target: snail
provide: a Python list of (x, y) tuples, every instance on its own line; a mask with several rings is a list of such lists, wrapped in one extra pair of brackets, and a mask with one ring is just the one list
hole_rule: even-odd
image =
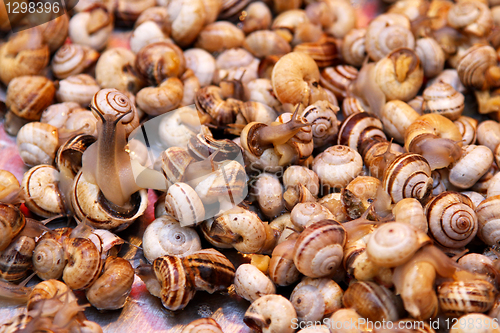
[(293, 260), (295, 265), (300, 272), (309, 277), (323, 277), (332, 276), (341, 263), (343, 255), (343, 249), (346, 239), (346, 232), (340, 223), (333, 220), (322, 220), (311, 224), (299, 235), (299, 237), (295, 243)]
[(103, 273), (86, 291), (86, 297), (93, 306), (100, 310), (115, 310), (123, 307), (131, 290), (134, 279), (134, 271), (130, 263), (126, 260), (122, 258), (109, 256), (106, 260), (103, 267)]
[(427, 233), (428, 229), (428, 223), (427, 218), (424, 212), (424, 209), (421, 204), (417, 199), (413, 198), (405, 198), (396, 203), (392, 208), (392, 212), (396, 221), (404, 222), (410, 224), (417, 229)]
[(262, 2), (259, 1), (250, 3), (246, 8), (246, 16), (240, 19), (242, 22), (242, 28), (243, 32), (247, 35), (252, 32), (266, 29), (270, 27), (272, 19), (272, 15), (270, 10), (268, 6)]
[(426, 114), (416, 119), (405, 131), (405, 147), (408, 151), (422, 155), (429, 164), (433, 170), (446, 167), (460, 158), (461, 154), (462, 137), (458, 129), (452, 121), (438, 114)]
[(77, 14), (70, 19), (69, 26), (69, 36), (74, 43), (85, 45), (90, 47), (99, 51), (105, 48), (107, 44), (113, 28), (113, 16), (104, 5), (99, 4), (87, 9), (84, 11)]
[(237, 269), (235, 273), (234, 282), (235, 290), (238, 295), (251, 302), (252, 302), (264, 295), (276, 294), (276, 289), (272, 281), (262, 272), (255, 266), (250, 264), (242, 264)]
[[(145, 190), (138, 192), (139, 188), (134, 180), (130, 159), (125, 150), (125, 136), (124, 127), (120, 121), (126, 117), (132, 117), (134, 109), (127, 97), (115, 90), (105, 89), (100, 91), (94, 96), (92, 104), (95, 115), (101, 119), (102, 123), (99, 127), (99, 139), (85, 151), (82, 157), (82, 172), (86, 181), (98, 186), (98, 200), (106, 210), (113, 209), (117, 211), (126, 218), (132, 218), (139, 216), (145, 209), (147, 200)], [(74, 200), (84, 199), (76, 194), (80, 191), (78, 183), (75, 177), (74, 187), (76, 191)], [(115, 113), (120, 113), (119, 117), (106, 113), (108, 109)], [(90, 209), (79, 202), (78, 206), (83, 209)], [(137, 204), (131, 203), (131, 200)]]
[(419, 248), (428, 244), (431, 242), (430, 238), (425, 234), (419, 231), (409, 224), (400, 222), (389, 222), (377, 228), (372, 234), (368, 241), (366, 249), (369, 259), (377, 265), (381, 267), (396, 267), (402, 265), (410, 260)]
[(247, 35), (243, 44), (243, 47), (253, 54), (255, 57), (262, 58), (266, 56), (273, 55), (284, 55), (290, 52), (291, 50), (290, 44), (281, 36), (277, 33), (273, 31), (267, 30), (258, 30), (251, 33)]
[(310, 321), (318, 321), (330, 315), (341, 308), (342, 302), (343, 291), (334, 280), (326, 278), (318, 278), (316, 279), (305, 277), (294, 289), (290, 297), (290, 301), (294, 306), (299, 320)]
[(33, 252), (33, 267), (37, 274), (42, 280), (59, 279), (62, 275), (67, 261), (63, 246), (63, 242), (65, 238), (70, 237), (71, 231), (68, 227), (54, 230), (54, 233), (46, 233), (39, 239)]
[(315, 148), (322, 147), (329, 143), (333, 142), (338, 129), (336, 113), (338, 112), (339, 108), (327, 101), (321, 100), (322, 101), (317, 101), (306, 108), (301, 114), (311, 125), (314, 145)]
[(61, 46), (54, 55), (51, 64), (51, 69), (55, 76), (60, 79), (64, 79), (70, 76), (83, 73), (96, 63), (99, 57), (99, 53), (90, 47), (78, 44), (66, 44)]
[(253, 195), (257, 196), (257, 201), (261, 210), (266, 216), (271, 217), (275, 217), (282, 212), (284, 208), (283, 191), (282, 186), (279, 180), (275, 175), (266, 173), (262, 173), (257, 177), (255, 182), (252, 187), (253, 191), (254, 191)]
[(244, 42), (244, 33), (232, 23), (225, 21), (218, 21), (207, 25), (202, 29), (198, 35), (195, 46), (204, 49), (209, 52), (220, 52), (227, 49), (240, 47)]
[(213, 220), (208, 220), (202, 223), (201, 229), (206, 239), (213, 244), (217, 246), (223, 245), (226, 246), (232, 246), (240, 252), (245, 253), (265, 253), (273, 248), (275, 241), (275, 236), (273, 231), (268, 224), (261, 221), (257, 214), (247, 209), (237, 206), (223, 213)]
[(65, 79), (59, 81), (59, 85), (56, 93), (56, 97), (58, 101), (63, 102), (75, 102), (79, 104), (83, 107), (89, 105), (91, 101), (93, 96), (101, 89), (93, 77), (87, 74), (78, 74), (70, 76)]
[(157, 258), (166, 255), (178, 255), (185, 256), (202, 249), (199, 237), (195, 230), (185, 227), (181, 227), (178, 221), (167, 215), (158, 218), (151, 223), (146, 229), (143, 236), (143, 242), (142, 247), (144, 252), (144, 256), (151, 262)]
[(155, 259), (152, 266), (143, 265), (136, 268), (136, 273), (145, 282), (149, 292), (156, 297), (160, 297), (165, 308), (174, 311), (184, 308), (194, 296), (196, 290), (202, 290), (212, 293), (227, 288), (232, 282), (234, 278), (234, 267), (228, 259), (215, 249), (207, 249), (198, 251), (188, 256), (181, 258), (174, 256), (165, 256)]
[(296, 312), (292, 304), (287, 299), (280, 295), (264, 295), (254, 301), (245, 313), (243, 320), (248, 327), (267, 333), (276, 332), (290, 333), (294, 332), (293, 326), (293, 321), (296, 317)]
[(192, 48), (184, 51), (184, 56), (186, 63), (186, 68), (192, 70), (199, 81), (202, 88), (211, 84), (215, 74), (216, 66), (214, 57), (209, 53), (202, 49), (198, 48)]
[(366, 50), (365, 46), (366, 34), (366, 29), (362, 28), (353, 29), (344, 36), (343, 43), (341, 48), (342, 54), (343, 59), (348, 63), (353, 66), (360, 67), (366, 57)]
[(358, 176), (351, 181), (341, 192), (341, 200), (345, 210), (351, 219), (358, 219), (366, 211), (377, 196), (378, 189), (382, 183), (377, 178), (365, 176)]
[(63, 242), (63, 248), (68, 261), (67, 265), (64, 268), (62, 278), (65, 283), (73, 290), (85, 289), (91, 286), (99, 276), (100, 271), (102, 267), (100, 251), (97, 248), (92, 241), (84, 238), (66, 238)]
[(413, 109), (410, 105), (400, 100), (393, 100), (387, 102), (383, 107), (381, 113), (381, 120), (384, 127), (384, 131), (392, 137), (396, 141), (402, 143), (404, 142), (404, 137), (406, 129), (419, 117), (419, 113)]
[(21, 232), (24, 227), (26, 223), (25, 217), (23, 213), (15, 206), (11, 204), (4, 203), (0, 203), (0, 230), (1, 234), (0, 243), (0, 251), (5, 250), (16, 236)]
[(293, 259), (293, 253), (298, 234), (292, 234), (285, 240), (276, 246), (273, 250), (271, 259), (269, 263), (269, 276), (274, 283), (280, 286), (284, 286), (291, 285), (299, 279), (300, 274), (295, 265)]
[(469, 243), (475, 236), (478, 231), (478, 219), (474, 210), (474, 206), (471, 200), (467, 197), (461, 194), (454, 192), (443, 192), (429, 201), (425, 208), (426, 215), (429, 222), (429, 231), (432, 236), (437, 242), (446, 247), (455, 248), (459, 248)]
[(373, 282), (365, 281), (357, 281), (359, 282), (352, 283), (343, 295), (343, 303), (346, 308), (351, 308), (358, 312), (361, 316), (373, 321), (382, 320), (395, 321), (399, 319), (401, 310), (394, 294), (388, 289)]
[(327, 208), (320, 204), (316, 202), (307, 202), (305, 203), (299, 203), (293, 207), (290, 216), (291, 221), (296, 229), (301, 230), (307, 227), (313, 223), (326, 219), (333, 219), (333, 215)]
[(477, 216), (478, 224), (478, 234), (479, 238), (483, 240), (486, 244), (491, 245), (496, 245), (498, 242), (498, 235), (496, 226), (498, 222), (498, 205), (500, 202), (500, 195), (495, 195), (487, 198), (483, 201), (476, 207), (475, 212)]
[(16, 282), (21, 280), (27, 276), (32, 266), (31, 258), (35, 247), (35, 242), (34, 238), (27, 236), (21, 234), (14, 239), (4, 250), (0, 252), (0, 279), (9, 282)]
[(191, 322), (186, 326), (185, 326), (181, 332), (182, 333), (195, 333), (199, 332), (216, 333), (223, 333), (222, 329), (218, 323), (212, 318), (201, 318), (195, 320)]
[(362, 159), (360, 154), (353, 149), (346, 146), (337, 145), (327, 148), (324, 152), (317, 155), (313, 161), (312, 169), (318, 176), (323, 186), (326, 186), (330, 188), (340, 188), (344, 187), (360, 173), (362, 169)]
[(460, 314), (478, 312), (486, 312), (493, 306), (495, 291), (495, 287), (489, 282), (482, 280), (474, 280), (470, 281), (464, 281), (444, 282), (438, 286), (437, 291), (439, 306), (443, 312), (448, 313)]
[(117, 47), (104, 51), (97, 62), (95, 72), (96, 70), (95, 78), (100, 87), (109, 89), (112, 88), (122, 91), (128, 91), (135, 93), (139, 91), (144, 84), (142, 79), (136, 72), (135, 65), (136, 57), (133, 52), (124, 48)]

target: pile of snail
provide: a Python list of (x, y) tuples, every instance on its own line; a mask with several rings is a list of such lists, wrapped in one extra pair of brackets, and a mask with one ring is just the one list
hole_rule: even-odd
[[(0, 332), (103, 332), (98, 324), (88, 321), (72, 290), (84, 291), (89, 304), (100, 310), (117, 310), (125, 306), (136, 274), (166, 309), (176, 312), (186, 308), (196, 293), (234, 290), (233, 296), (251, 302), (242, 320), (252, 330), (272, 333), (306, 332), (339, 333), (372, 331), (366, 321), (394, 323), (393, 328), (375, 328), (373, 332), (500, 332), (500, 171), (500, 0), (400, 0), (385, 4), (388, 11), (372, 19), (366, 27), (358, 27), (355, 7), (346, 0), (138, 0), (80, 0), (70, 12), (42, 25), (9, 34), (10, 24), (0, 23), (0, 81), (6, 88), (4, 129), (16, 138), (19, 155), (29, 169), (20, 180), (7, 170), (0, 170), (0, 297), (26, 305), (26, 311), (0, 325)], [(144, 215), (148, 206), (154, 205), (155, 217), (145, 231), (141, 247), (145, 259), (138, 266), (118, 256), (124, 240), (118, 234)], [(163, 151), (153, 162), (147, 146), (133, 138), (148, 120), (156, 124)], [(199, 318), (181, 332), (222, 332), (221, 324), (210, 318)], [(119, 47), (110, 42), (115, 26), (129, 31), (127, 43)], [(75, 219), (79, 226), (53, 229), (50, 222), (60, 217)], [(222, 253), (232, 248), (249, 260), (235, 264)], [(12, 27), (29, 25), (29, 16), (9, 16)], [(420, 330), (399, 327), (425, 321)], [(43, 282), (26, 286), (34, 273)], [(289, 298), (279, 294), (287, 288), (293, 289)], [(355, 322), (355, 328), (333, 324)], [(432, 325), (440, 320), (440, 331)]]

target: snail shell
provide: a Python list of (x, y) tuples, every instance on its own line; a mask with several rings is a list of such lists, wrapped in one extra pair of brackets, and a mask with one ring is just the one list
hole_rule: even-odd
[(466, 116), (460, 116), (454, 123), (457, 127), (462, 135), (463, 140), (462, 138), (463, 145), (470, 145), (475, 143), (476, 139), (476, 131), (478, 124), (477, 120), (474, 119)]
[(87, 46), (76, 44), (65, 44), (60, 47), (54, 55), (51, 64), (53, 74), (59, 79), (64, 79), (72, 75), (80, 74), (97, 62), (99, 57), (99, 53), (93, 49)]
[(432, 236), (437, 242), (446, 247), (453, 248), (459, 248), (469, 243), (475, 236), (478, 231), (478, 219), (474, 210), (474, 206), (471, 200), (467, 197), (459, 193), (453, 192), (443, 192), (429, 201), (426, 206), (425, 210), (429, 224), (429, 231)]
[(486, 90), (489, 85), (487, 78), (488, 69), (497, 65), (497, 61), (495, 49), (488, 45), (482, 45), (476, 44), (468, 49), (461, 57), (456, 67), (460, 80), (465, 87), (472, 87), (479, 90)]
[(343, 42), (341, 48), (342, 54), (342, 58), (349, 64), (353, 66), (360, 67), (367, 55), (365, 45), (366, 29), (361, 28), (359, 29), (353, 29), (344, 36)]
[(348, 88), (351, 82), (355, 80), (358, 74), (358, 70), (354, 67), (346, 65), (336, 65), (338, 66), (324, 68), (321, 72), (320, 83), (326, 88), (333, 92), (338, 100), (342, 100), (347, 97), (348, 93)]
[(315, 279), (306, 277), (295, 287), (290, 297), (290, 300), (294, 306), (299, 320), (310, 321), (318, 321), (341, 308), (342, 302), (343, 291), (336, 282), (328, 278), (321, 278)]
[(147, 207), (147, 190), (141, 190), (133, 194), (130, 201), (132, 206), (125, 214), (120, 212), (114, 207), (102, 199), (103, 195), (98, 186), (85, 180), (81, 169), (75, 177), (71, 190), (70, 196), (72, 205), (76, 218), (81, 221), (88, 221), (92, 227), (118, 231), (126, 228), (139, 217), (143, 214)]
[(467, 145), (462, 148), (462, 157), (450, 168), (450, 172), (448, 178), (451, 184), (461, 189), (465, 189), (471, 187), (478, 182), (481, 177), (486, 174), (492, 165), (493, 161), (493, 154), (488, 147), (480, 145)]
[(27, 305), (27, 310), (32, 310), (36, 308), (40, 302), (60, 297), (67, 294), (67, 303), (69, 303), (77, 300), (76, 296), (73, 293), (69, 287), (64, 283), (60, 281), (53, 279), (49, 279), (51, 280), (43, 281), (34, 286), (29, 296), (29, 299)]
[(83, 107), (89, 106), (93, 96), (100, 90), (100, 88), (95, 79), (91, 76), (87, 74), (78, 74), (70, 76), (65, 79), (59, 81), (59, 86), (56, 93), (56, 97), (58, 101), (63, 102), (75, 102), (79, 104)]
[(320, 204), (315, 202), (307, 202), (305, 203), (299, 203), (293, 207), (290, 218), (292, 223), (297, 229), (302, 230), (307, 227), (313, 223), (326, 219), (333, 219), (334, 216), (327, 208)]
[(252, 2), (247, 6), (245, 10), (247, 15), (242, 18), (240, 16), (240, 21), (242, 21), (242, 29), (244, 33), (248, 35), (250, 33), (255, 31), (268, 29), (270, 27), (272, 19), (272, 14), (270, 8), (263, 2)]
[(273, 251), (271, 259), (269, 263), (269, 276), (274, 283), (280, 286), (284, 286), (291, 285), (299, 279), (300, 273), (297, 269), (293, 261), (293, 252), (296, 241), (296, 236), (289, 236), (289, 238), (276, 246)]
[(74, 43), (85, 45), (97, 50), (101, 50), (105, 48), (107, 44), (113, 28), (113, 13), (108, 10), (103, 4), (96, 4), (83, 12), (78, 13), (71, 18), (69, 24), (69, 36)]
[(388, 100), (392, 100), (396, 99), (404, 101), (408, 101), (415, 97), (423, 82), (424, 75), (420, 60), (417, 55), (412, 49), (406, 48), (398, 48), (390, 53), (384, 58), (377, 62), (375, 68), (376, 82)]
[(473, 280), (471, 281), (463, 281), (445, 282), (438, 286), (437, 292), (439, 303), (441, 310), (447, 313), (459, 314), (475, 312), (484, 312), (489, 310), (493, 305), (495, 294), (495, 287), (489, 282), (482, 280)]
[(421, 155), (409, 153), (405, 153), (398, 156), (389, 164), (385, 170), (383, 178), (383, 188), (390, 195), (393, 202), (396, 203), (405, 198), (415, 198), (420, 200), (427, 197), (432, 189), (433, 180), (432, 180), (430, 167), (426, 160)]
[(411, 106), (404, 102), (399, 100), (394, 100), (386, 103), (382, 109), (381, 114), (381, 119), (384, 127), (384, 131), (392, 137), (393, 137), (395, 141), (402, 143), (404, 142), (404, 135), (407, 128), (419, 117), (419, 113), (412, 108)]
[(190, 228), (180, 226), (179, 222), (170, 216), (165, 215), (158, 218), (151, 223), (146, 229), (143, 236), (143, 242), (142, 247), (144, 252), (144, 256), (151, 262), (156, 258), (167, 255), (172, 255), (185, 256), (193, 253), (201, 249), (201, 245), (199, 237), (195, 230)]
[[(20, 185), (16, 177), (10, 172), (6, 170), (0, 170), (0, 201), (6, 203), (15, 202), (20, 192)], [(2, 246), (0, 241), (0, 251)], [(2, 235), (2, 231), (0, 231), (0, 235)]]
[(342, 261), (343, 254), (343, 250), (346, 240), (346, 232), (339, 222), (332, 220), (321, 220), (310, 225), (301, 233), (295, 245), (293, 261), (295, 265), (300, 272), (309, 277), (322, 277), (333, 276)]
[(383, 320), (394, 321), (398, 320), (400, 316), (398, 312), (398, 306), (395, 295), (391, 291), (384, 287), (373, 282), (365, 281), (357, 281), (359, 282), (352, 283), (345, 292), (343, 298), (343, 303), (345, 307), (354, 309), (363, 317), (373, 321), (379, 321)]
[(293, 50), (295, 52), (301, 52), (306, 54), (310, 56), (314, 59), (318, 67), (324, 67), (331, 66), (335, 64), (339, 57), (337, 44), (335, 40), (336, 39), (328, 38), (322, 38), (316, 42), (312, 42), (302, 43), (295, 46)]
[(143, 85), (142, 79), (137, 75), (135, 65), (136, 57), (133, 52), (124, 48), (116, 47), (107, 50), (100, 56), (95, 69), (96, 73), (95, 77), (98, 84), (103, 88), (114, 88), (123, 91), (129, 91), (135, 94)]
[(182, 227), (195, 225), (204, 220), (205, 216), (205, 209), (203, 203), (195, 190), (186, 183), (177, 183), (169, 187), (165, 200), (165, 204), (166, 212), (179, 221)]
[(425, 77), (429, 78), (434, 77), (442, 72), (444, 67), (445, 59), (445, 55), (443, 50), (436, 40), (432, 38), (426, 37), (428, 38), (421, 38), (416, 41), (416, 46), (415, 50), (417, 55), (421, 61)]
[(500, 223), (500, 195), (495, 195), (489, 197), (478, 205), (475, 210), (479, 226), (478, 234), (479, 238), (489, 245), (497, 245), (500, 240), (500, 235), (498, 231), (500, 229), (498, 226)]
[(378, 194), (378, 189), (382, 183), (377, 178), (366, 176), (358, 176), (348, 184), (346, 188), (342, 192), (341, 199), (345, 210), (351, 219), (357, 219), (367, 210)]
[(33, 238), (26, 236), (19, 236), (13, 240), (6, 249), (0, 252), (0, 279), (10, 282), (16, 282), (21, 280), (27, 276), (30, 268), (32, 267), (32, 256), (35, 245), (35, 241)]
[(64, 269), (62, 279), (72, 290), (81, 290), (90, 287), (97, 279), (101, 270), (101, 255), (99, 251), (92, 241), (84, 238), (66, 238), (63, 242), (63, 246), (67, 259), (67, 264)]
[(349, 116), (343, 121), (339, 129), (337, 145), (345, 145), (359, 152), (362, 143), (372, 137), (380, 137), (384, 139), (387, 139), (383, 131), (383, 126), (381, 120), (366, 112), (360, 112)]
[(184, 328), (181, 332), (182, 333), (223, 333), (222, 329), (218, 323), (212, 318), (201, 318), (193, 321), (186, 326)]
[(218, 21), (207, 25), (202, 29), (198, 35), (195, 46), (204, 49), (209, 52), (222, 52), (223, 50), (241, 47), (243, 45), (245, 38), (243, 31), (233, 24), (226, 21)]
[(198, 251), (182, 258), (182, 262), (191, 282), (196, 289), (206, 291), (211, 294), (217, 291), (223, 290), (229, 287), (233, 282), (235, 274), (235, 269), (232, 263), (220, 252), (212, 248)]
[(423, 95), (424, 101), (422, 105), (422, 113), (438, 113), (454, 121), (460, 117), (464, 107), (464, 95), (458, 92), (450, 85), (446, 83), (440, 83), (438, 82), (431, 85), (424, 90)]
[(0, 203), (0, 252), (6, 249), (14, 238), (19, 234), (24, 227), (26, 223), (25, 217), (23, 213), (15, 206), (10, 204), (4, 203)]
[(238, 267), (235, 274), (234, 281), (235, 290), (238, 295), (251, 302), (256, 300), (263, 295), (276, 294), (276, 289), (272, 281), (254, 265), (248, 264), (243, 264)]
[(58, 279), (62, 276), (64, 268), (66, 264), (66, 259), (62, 243), (60, 240), (48, 233), (47, 233), (38, 241), (33, 253), (33, 266), (38, 276), (43, 280)]
[(87, 300), (95, 307), (100, 310), (113, 310), (122, 308), (124, 306), (130, 292), (134, 281), (134, 270), (129, 262), (123, 258), (115, 257), (108, 257), (105, 262), (103, 274), (98, 278), (86, 292)]
[(209, 86), (212, 82), (216, 68), (215, 60), (213, 56), (205, 50), (197, 48), (192, 48), (184, 51), (184, 56), (186, 63), (186, 68), (192, 70), (199, 81), (201, 87)]
[(448, 12), (448, 23), (452, 28), (461, 29), (465, 32), (479, 37), (486, 36), (490, 31), (493, 25), (493, 19), (492, 14), (487, 5), (481, 2), (466, 0), (468, 1), (462, 1), (452, 6)]
[(293, 323), (296, 316), (296, 312), (291, 302), (281, 295), (264, 295), (254, 301), (245, 313), (243, 320), (248, 327), (266, 333), (278, 332), (283, 333), (294, 333)]
[(150, 84), (157, 85), (161, 84), (166, 79), (170, 77), (180, 77), (185, 70), (185, 60), (181, 49), (173, 43), (165, 42), (157, 42), (148, 45), (142, 48), (137, 55), (135, 59), (135, 66), (140, 75), (147, 80)]
[(366, 33), (365, 46), (368, 54), (372, 60), (377, 61), (381, 59), (394, 50), (402, 47), (406, 47), (413, 49), (415, 45), (415, 41), (410, 29), (410, 22), (408, 18), (402, 14), (389, 13), (378, 16), (370, 22)]
[(16, 140), (19, 153), (25, 164), (29, 166), (34, 166), (40, 164), (52, 164), (59, 143), (58, 134), (58, 129), (51, 125), (44, 123), (36, 122), (32, 122), (23, 126), (18, 133)]
[(421, 203), (417, 199), (411, 198), (407, 198), (400, 201), (392, 208), (392, 212), (396, 221), (408, 223), (418, 230), (420, 230), (426, 233), (428, 232), (428, 222)]
[(291, 52), (291, 47), (289, 43), (281, 36), (274, 31), (266, 30), (260, 30), (251, 33), (247, 36), (243, 44), (243, 47), (253, 54), (255, 57), (262, 58), (272, 55), (284, 55)]
[(50, 217), (61, 214), (65, 211), (64, 204), (62, 200), (61, 193), (58, 187), (59, 177), (59, 172), (52, 166), (43, 164), (34, 167), (24, 174), (21, 184), (26, 200), (25, 204), (31, 211), (40, 216), (46, 217)]
[(362, 159), (360, 154), (352, 148), (340, 145), (336, 145), (328, 148), (323, 152), (319, 154), (314, 158), (312, 166), (313, 171), (317, 174), (322, 184), (331, 188), (340, 188), (345, 186), (357, 176), (362, 170)]
[(338, 106), (336, 106), (325, 100), (317, 101), (306, 108), (300, 115), (308, 121), (306, 122), (311, 123), (314, 146), (316, 148), (324, 146), (329, 143), (332, 143), (338, 131), (337, 119), (336, 114), (339, 110)]
[(267, 173), (261, 173), (257, 178), (255, 182), (252, 187), (254, 194), (257, 198), (258, 205), (263, 213), (267, 216), (272, 218), (277, 216), (283, 211), (284, 207), (283, 193), (283, 189), (278, 177), (273, 174)]
[(425, 234), (420, 232), (409, 224), (401, 222), (390, 222), (382, 225), (374, 231), (368, 241), (366, 250), (370, 260), (380, 267), (394, 267), (402, 265), (411, 259), (419, 248), (431, 242), (430, 238)]
[(181, 309), (187, 306), (188, 302), (193, 298), (196, 291), (191, 281), (188, 276), (182, 263), (182, 259), (174, 256), (165, 256), (154, 259), (153, 266), (155, 275), (161, 286), (161, 293), (160, 297), (163, 305), (166, 308), (173, 311)]

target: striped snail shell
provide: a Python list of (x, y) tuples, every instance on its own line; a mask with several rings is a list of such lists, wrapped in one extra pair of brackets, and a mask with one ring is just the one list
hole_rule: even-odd
[(330, 142), (332, 142), (338, 131), (337, 119), (336, 114), (338, 112), (339, 108), (327, 101), (321, 100), (309, 106), (300, 114), (311, 124), (314, 146), (315, 148), (320, 147)]
[(181, 332), (182, 333), (223, 333), (222, 329), (218, 323), (212, 318), (200, 318), (193, 321), (186, 326)]
[(174, 184), (178, 182), (182, 182), (184, 180), (184, 176), (186, 169), (194, 160), (192, 156), (188, 152), (185, 148), (179, 147), (170, 147), (161, 153), (162, 167), (163, 173), (167, 181), (167, 186), (169, 187)]
[(165, 200), (165, 204), (166, 212), (180, 222), (181, 226), (191, 226), (203, 221), (205, 214), (205, 208), (199, 196), (192, 187), (185, 183), (176, 183), (169, 187)]
[(0, 203), (0, 251), (4, 251), (11, 242), (22, 230), (26, 223), (24, 214), (15, 206), (10, 204), (4, 203)]
[(33, 238), (26, 236), (20, 236), (10, 243), (10, 244), (6, 249), (0, 252), (0, 279), (10, 282), (15, 282), (21, 280), (28, 275), (28, 271), (32, 266), (32, 254), (35, 247), (35, 241)]
[(431, 174), (431, 169), (427, 161), (420, 154), (405, 153), (398, 156), (389, 164), (385, 170), (383, 178), (383, 188), (390, 195), (393, 202), (396, 203), (405, 198), (415, 198), (420, 200), (427, 197), (432, 189), (433, 181)]
[(322, 70), (320, 78), (320, 83), (327, 89), (328, 89), (334, 93), (337, 99), (342, 100), (347, 97), (348, 89), (349, 84), (357, 78), (358, 71), (355, 67), (347, 65), (338, 65), (333, 67), (328, 67)]
[(300, 273), (297, 269), (293, 261), (293, 251), (296, 241), (296, 236), (291, 235), (288, 239), (277, 245), (273, 250), (271, 259), (269, 263), (269, 276), (274, 283), (279, 286), (284, 286), (291, 285), (299, 279)]
[(379, 321), (383, 320), (394, 321), (399, 319), (398, 307), (399, 309), (403, 308), (397, 303), (395, 295), (388, 289), (374, 282), (366, 281), (357, 281), (359, 282), (352, 283), (345, 292), (343, 298), (343, 303), (346, 308), (352, 308), (358, 312), (362, 317), (367, 318), (372, 321)]
[(333, 220), (321, 220), (310, 225), (301, 233), (294, 247), (294, 264), (301, 273), (309, 277), (325, 277), (333, 275), (342, 262), (343, 254), (343, 250), (346, 240), (346, 232), (340, 223)]
[(478, 219), (479, 227), (478, 235), (486, 244), (491, 245), (498, 245), (500, 241), (500, 195), (495, 195), (488, 198), (483, 201), (477, 206), (475, 211)]
[(410, 260), (419, 248), (431, 242), (430, 238), (424, 233), (419, 231), (409, 224), (401, 222), (390, 222), (382, 225), (374, 231), (368, 241), (366, 250), (370, 260), (380, 267), (396, 267), (401, 265)]
[(481, 313), (489, 310), (493, 305), (495, 297), (495, 287), (489, 282), (482, 280), (474, 280), (470, 281), (461, 281), (445, 282), (438, 286), (437, 292), (439, 304), (442, 311), (446, 313), (451, 313), (455, 315), (476, 312)]
[(194, 296), (196, 291), (182, 263), (182, 259), (174, 256), (163, 256), (154, 260), (153, 267), (156, 278), (161, 283), (161, 300), (164, 307), (173, 311), (185, 308), (189, 302)]
[(53, 279), (41, 282), (34, 286), (29, 296), (29, 299), (27, 305), (27, 310), (34, 310), (38, 303), (44, 300), (52, 299), (56, 297), (59, 297), (66, 293), (68, 294), (68, 303), (77, 299), (73, 293), (67, 285), (60, 281)]
[(436, 82), (425, 89), (423, 93), (424, 101), (422, 105), (422, 113), (438, 113), (454, 121), (460, 117), (464, 108), (464, 102), (465, 100), (464, 95), (457, 91), (450, 85), (448, 83)]
[(102, 267), (101, 262), (101, 256), (99, 251), (91, 240), (84, 238), (67, 238), (63, 241), (63, 245), (67, 258), (68, 262), (63, 271), (62, 279), (71, 289), (76, 290), (85, 289), (91, 286), (98, 277)]
[(361, 143), (371, 137), (377, 136), (388, 139), (383, 131), (383, 126), (381, 121), (377, 118), (365, 112), (352, 114), (343, 121), (339, 130), (338, 137), (338, 144), (347, 146), (359, 152)]
[(212, 293), (228, 288), (232, 284), (235, 273), (235, 269), (232, 263), (220, 252), (214, 249), (205, 249), (196, 252), (183, 258), (182, 262), (188, 275), (194, 286), (197, 290), (203, 290)]
[(446, 191), (431, 199), (427, 204), (425, 208), (425, 212), (429, 223), (429, 231), (432, 236), (437, 242), (446, 247), (453, 248), (459, 248), (464, 246), (470, 242), (475, 236), (478, 230), (478, 219), (474, 210), (474, 205), (470, 199), (464, 195), (456, 192)]

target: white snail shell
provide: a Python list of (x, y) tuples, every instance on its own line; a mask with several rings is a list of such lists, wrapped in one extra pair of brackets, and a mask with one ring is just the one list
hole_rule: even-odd
[(169, 216), (165, 215), (154, 220), (146, 229), (143, 236), (143, 243), (142, 247), (144, 252), (144, 256), (152, 263), (156, 258), (166, 255), (172, 255), (185, 256), (193, 253), (201, 249), (200, 238), (195, 230), (187, 227), (182, 227), (177, 220)]

